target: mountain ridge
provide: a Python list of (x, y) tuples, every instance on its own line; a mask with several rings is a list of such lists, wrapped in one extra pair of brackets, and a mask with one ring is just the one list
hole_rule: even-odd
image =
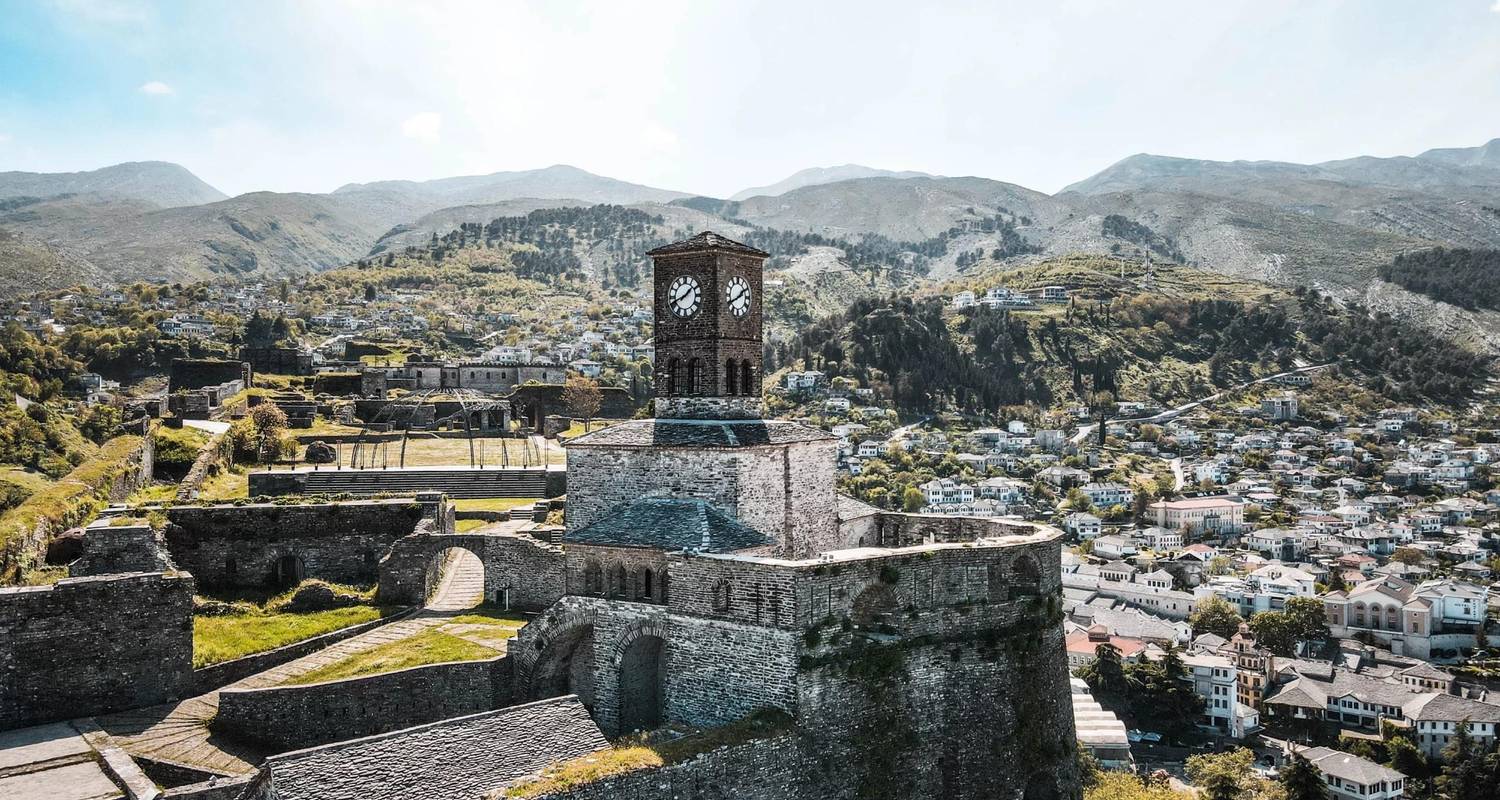
[(918, 171), (894, 171), (875, 168), (851, 163), (837, 166), (804, 168), (781, 180), (771, 184), (743, 189), (729, 197), (729, 201), (740, 201), (759, 196), (775, 197), (805, 187), (862, 178), (881, 177), (901, 179), (942, 177)]

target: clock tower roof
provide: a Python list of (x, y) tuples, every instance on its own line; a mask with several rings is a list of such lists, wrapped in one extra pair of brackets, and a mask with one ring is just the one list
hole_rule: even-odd
[(704, 231), (688, 239), (658, 247), (648, 252), (648, 256), (658, 256), (707, 251), (726, 251), (768, 258), (769, 254), (757, 248), (732, 240), (710, 231)]

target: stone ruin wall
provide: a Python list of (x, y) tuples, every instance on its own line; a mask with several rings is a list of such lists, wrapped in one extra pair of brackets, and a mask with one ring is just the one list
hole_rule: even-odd
[(184, 506), (170, 508), (164, 536), (176, 566), (191, 573), (206, 587), (254, 587), (276, 582), (281, 558), (292, 555), (301, 561), (304, 576), (344, 583), (372, 581), (378, 577), (380, 563), (395, 542), (425, 525), (430, 526), (439, 513), (437, 504), (405, 499), (329, 503)]
[(705, 500), (778, 541), (786, 541), (788, 557), (806, 557), (842, 546), (837, 525), (837, 498), (834, 481), (837, 442), (820, 441), (787, 445), (723, 449), (593, 447), (576, 445), (569, 447), (569, 499), (566, 524), (572, 532), (602, 519), (618, 505), (645, 497), (664, 496)]
[(180, 574), (147, 573), (65, 579), (52, 586), (0, 589), (0, 730), (50, 721), (154, 705), (180, 697), (190, 685), (192, 674), (192, 617), (193, 577)]
[(485, 660), (428, 665), (374, 675), (319, 683), (246, 689), (227, 688), (220, 693), (218, 712), (211, 725), (214, 731), (255, 742), (278, 753), (388, 732), (422, 724), (509, 706), (513, 679), (508, 655)]

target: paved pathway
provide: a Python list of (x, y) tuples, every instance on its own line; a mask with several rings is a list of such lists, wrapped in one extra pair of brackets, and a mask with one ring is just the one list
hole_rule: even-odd
[[(209, 723), (218, 711), (217, 690), (179, 702), (100, 717), (98, 723), (122, 749), (135, 756), (164, 760), (230, 776), (252, 772), (267, 754), (237, 741), (228, 741), (209, 730)], [(294, 677), (367, 650), (401, 640), (447, 621), (452, 615), (479, 604), (483, 598), (483, 564), (473, 554), (455, 550), (445, 566), (441, 583), (426, 607), (412, 617), (388, 624), (229, 685), (234, 688), (259, 688), (282, 684)]]

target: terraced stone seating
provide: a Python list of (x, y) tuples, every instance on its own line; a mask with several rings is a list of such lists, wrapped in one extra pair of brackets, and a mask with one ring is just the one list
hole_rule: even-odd
[(417, 468), (413, 469), (322, 470), (306, 473), (305, 491), (310, 494), (330, 494), (347, 493), (353, 495), (439, 491), (454, 499), (471, 499), (505, 497), (545, 497), (547, 482), (547, 470), (503, 468), (475, 469), (465, 468), (449, 469)]

